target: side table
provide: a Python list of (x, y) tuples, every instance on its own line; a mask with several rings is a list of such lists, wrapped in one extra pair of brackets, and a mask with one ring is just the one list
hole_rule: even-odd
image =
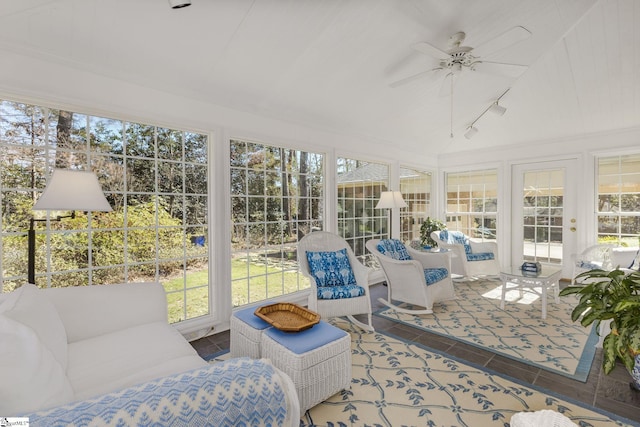
[(520, 292), (520, 297), (522, 297), (524, 288), (532, 289), (541, 287), (542, 319), (546, 319), (547, 313), (547, 290), (551, 287), (555, 298), (555, 302), (559, 304), (559, 280), (561, 276), (562, 269), (559, 267), (555, 267), (543, 265), (541, 271), (537, 273), (523, 272), (519, 266), (512, 266), (508, 268), (500, 273), (500, 278), (502, 282), (502, 291), (500, 307), (503, 310), (505, 306), (505, 299), (508, 283), (513, 283), (517, 285)]

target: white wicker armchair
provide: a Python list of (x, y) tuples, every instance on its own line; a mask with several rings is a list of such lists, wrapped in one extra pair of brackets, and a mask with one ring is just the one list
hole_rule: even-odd
[(610, 270), (614, 268), (612, 261), (612, 250), (617, 246), (613, 244), (597, 244), (588, 247), (579, 254), (573, 254), (572, 257), (573, 268), (572, 279), (572, 285), (576, 282), (575, 277), (581, 273), (595, 269)]
[[(311, 280), (312, 288), (308, 302), (309, 309), (318, 312), (322, 318), (326, 318), (346, 316), (351, 322), (368, 331), (375, 331), (372, 325), (371, 308), (368, 279), (369, 274), (372, 269), (363, 265), (357, 258), (348, 243), (338, 235), (324, 231), (316, 231), (306, 235), (298, 242), (297, 255), (300, 271)], [(318, 299), (316, 279), (311, 273), (307, 257), (307, 251), (313, 252), (326, 251), (336, 251), (346, 249), (350, 265), (356, 280), (357, 285), (364, 288), (364, 295), (350, 298), (330, 299)], [(367, 324), (358, 320), (352, 315), (367, 314)]]
[[(387, 300), (380, 298), (379, 301), (398, 312), (413, 314), (432, 314), (433, 303), (457, 298), (455, 292), (451, 278), (451, 261), (450, 254), (446, 252), (436, 253), (426, 253), (415, 250), (409, 247), (406, 248), (412, 259), (408, 260), (397, 260), (385, 255), (378, 250), (379, 239), (372, 239), (366, 242), (366, 247), (379, 261), (387, 280), (388, 292)], [(428, 286), (425, 276), (425, 269), (435, 269), (444, 267), (447, 271), (446, 277)], [(394, 304), (393, 300), (423, 307), (425, 309), (407, 309)]]
[[(461, 234), (467, 240), (472, 252), (467, 254), (464, 244), (455, 242), (451, 239), (442, 239), (443, 231), (447, 231), (451, 235), (458, 232), (450, 232), (447, 230), (432, 232), (431, 236), (438, 244), (440, 248), (448, 249), (452, 251), (452, 265), (453, 273), (468, 278), (474, 278), (480, 276), (498, 276), (500, 273), (500, 265), (498, 257), (498, 248), (496, 243), (488, 241), (478, 242), (470, 239), (466, 236)], [(492, 259), (474, 258), (474, 256), (484, 254), (494, 254)]]

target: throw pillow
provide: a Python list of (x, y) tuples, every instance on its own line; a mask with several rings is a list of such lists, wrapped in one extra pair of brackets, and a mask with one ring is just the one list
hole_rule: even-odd
[(51, 352), (42, 342), (32, 328), (1, 314), (0, 315), (0, 379), (0, 413), (4, 416), (16, 416), (34, 411), (73, 402), (73, 390), (63, 369)]
[(640, 248), (636, 253), (636, 254), (632, 262), (629, 266), (628, 268), (632, 270), (634, 269), (639, 270), (640, 270)]
[(63, 369), (67, 370), (67, 351), (68, 347), (66, 331), (61, 319), (55, 307), (34, 284), (25, 284), (8, 295), (0, 305), (0, 313), (31, 328), (38, 336), (41, 341), (51, 352)]
[(404, 261), (412, 259), (405, 246), (400, 240), (396, 239), (381, 239), (377, 246), (379, 252), (393, 259), (398, 260)]
[(356, 285), (356, 279), (350, 264), (346, 248), (336, 251), (319, 251), (315, 252), (311, 251), (306, 252), (307, 259), (310, 271), (316, 282), (316, 286), (333, 286)]

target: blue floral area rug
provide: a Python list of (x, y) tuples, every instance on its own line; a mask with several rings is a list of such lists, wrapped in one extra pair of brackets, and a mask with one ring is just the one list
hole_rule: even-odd
[[(349, 427), (444, 426), (493, 426), (508, 427), (510, 419), (515, 413), (545, 410), (552, 410), (562, 414), (581, 427), (640, 426), (639, 424), (536, 387), (474, 365), (464, 362), (441, 353), (387, 334), (366, 332), (341, 319), (331, 319), (332, 324), (350, 333), (352, 353), (352, 379), (350, 389), (341, 391), (307, 411), (300, 423), (301, 427)], [(210, 363), (229, 358), (228, 352), (212, 359)]]
[(553, 410), (564, 415), (580, 426), (604, 426), (639, 425), (632, 422), (550, 393), (540, 389), (536, 389), (497, 373), (492, 373), (481, 367), (476, 367), (445, 355), (385, 334), (365, 332), (346, 321), (337, 319), (331, 322), (350, 333), (352, 338), (352, 379), (351, 388), (333, 396), (308, 411), (301, 421), (301, 426), (471, 426), (495, 426), (506, 427), (514, 413), (525, 411)]
[(522, 298), (515, 287), (506, 292), (505, 310), (500, 309), (501, 293), (501, 282), (493, 280), (480, 280), (471, 282), (458, 282), (454, 284), (458, 299), (434, 304), (432, 315), (415, 315), (399, 313), (388, 308), (379, 311), (374, 314), (426, 331), (464, 342), (509, 358), (581, 381), (586, 381), (595, 353), (595, 345), (598, 339), (595, 329), (582, 327), (579, 322), (571, 322), (571, 312), (577, 300), (574, 296), (562, 297), (559, 304), (549, 295), (547, 305), (547, 319), (541, 319), (541, 301), (538, 293), (525, 289)]

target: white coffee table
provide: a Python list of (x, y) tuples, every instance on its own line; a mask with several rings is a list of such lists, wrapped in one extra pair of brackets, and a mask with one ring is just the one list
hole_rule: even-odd
[(538, 273), (523, 272), (519, 266), (512, 266), (500, 272), (500, 277), (502, 284), (502, 291), (500, 308), (504, 310), (505, 304), (505, 297), (508, 283), (512, 283), (517, 285), (520, 292), (520, 297), (523, 297), (523, 288), (532, 289), (535, 293), (535, 288), (541, 288), (542, 310), (542, 318), (546, 320), (547, 312), (547, 290), (551, 287), (555, 298), (555, 302), (559, 304), (559, 282), (562, 270), (560, 267), (555, 267), (543, 265), (541, 271)]

